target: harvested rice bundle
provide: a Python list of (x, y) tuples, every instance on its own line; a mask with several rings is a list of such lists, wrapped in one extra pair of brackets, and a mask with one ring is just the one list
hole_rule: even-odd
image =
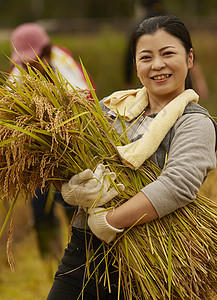
[[(54, 84), (29, 68), (28, 73), (22, 70), (24, 85), (20, 86), (14, 77), (14, 83), (6, 82), (0, 89), (0, 187), (8, 198), (12, 199), (19, 189), (28, 197), (40, 183), (42, 187), (46, 181), (57, 179), (63, 181), (88, 168), (94, 170), (98, 163), (102, 163), (109, 166), (110, 170), (116, 172), (118, 182), (124, 184), (126, 189), (108, 204), (107, 208), (119, 205), (130, 198), (144, 186), (155, 180), (160, 173), (160, 169), (148, 160), (137, 170), (133, 170), (122, 163), (117, 151), (117, 146), (124, 145), (129, 143), (127, 136), (118, 134), (101, 110), (98, 100), (95, 95), (95, 104), (89, 100), (88, 91), (75, 90), (67, 84), (60, 74), (56, 76), (49, 67), (45, 67)], [(189, 205), (167, 216), (143, 225), (133, 226), (120, 235), (115, 242), (105, 247), (105, 261), (110, 252), (120, 272), (120, 283), (124, 288), (126, 299), (131, 299), (132, 294), (137, 295), (138, 299), (170, 299), (174, 292), (179, 295), (181, 299), (203, 299), (211, 291), (216, 291), (217, 273), (217, 215), (215, 204), (210, 200), (197, 195), (197, 199)]]
[[(68, 90), (65, 85), (65, 90), (59, 85), (60, 89), (42, 77), (38, 78), (30, 69), (28, 74), (22, 70), (23, 78), (25, 84), (21, 87), (16, 81), (14, 85), (7, 81), (6, 85), (1, 87), (1, 114), (0, 118), (1, 126), (0, 130), (1, 142), (1, 155), (0, 159), (1, 167), (1, 186), (7, 196), (14, 195), (17, 186), (26, 193), (34, 192), (35, 188), (39, 182), (43, 185), (45, 181), (53, 177), (64, 179), (80, 171), (90, 165), (87, 159), (90, 154), (90, 161), (94, 159), (91, 165), (93, 167), (101, 158), (94, 157), (98, 152), (97, 141), (98, 143), (97, 135), (93, 136), (93, 129), (99, 135), (101, 130), (100, 125), (93, 113), (94, 106), (92, 102), (88, 101), (88, 91), (74, 90)], [(79, 150), (83, 152), (82, 153), (85, 157), (81, 159)], [(92, 147), (93, 151), (89, 151), (89, 143)], [(106, 144), (105, 150), (110, 151)], [(104, 136), (101, 137), (103, 142)]]

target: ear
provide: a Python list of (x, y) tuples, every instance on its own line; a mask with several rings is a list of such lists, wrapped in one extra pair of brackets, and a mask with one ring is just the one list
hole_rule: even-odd
[(189, 69), (191, 69), (193, 67), (193, 63), (194, 59), (193, 49), (191, 47), (190, 54), (189, 52), (187, 60), (188, 68)]

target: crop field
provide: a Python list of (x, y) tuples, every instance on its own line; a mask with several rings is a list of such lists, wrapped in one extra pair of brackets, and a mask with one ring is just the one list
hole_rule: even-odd
[[(0, 299), (9, 300), (45, 300), (53, 281), (53, 277), (63, 252), (59, 253), (57, 258), (51, 256), (44, 259), (40, 256), (35, 231), (33, 224), (32, 210), (29, 202), (25, 203), (20, 196), (19, 202), (15, 210), (13, 229), (13, 242), (9, 250), (13, 254), (14, 264), (14, 271), (11, 270), (7, 260), (7, 245), (9, 226), (8, 224), (0, 241)], [(66, 35), (62, 34), (51, 35), (52, 42), (66, 47), (72, 52), (77, 61), (80, 57), (91, 76), (95, 84), (99, 100), (116, 90), (126, 89), (124, 69), (125, 65), (126, 48), (128, 43), (128, 35), (122, 32), (115, 31), (105, 27), (96, 34), (87, 35), (83, 34)], [(217, 45), (216, 32), (194, 31), (192, 34), (193, 43), (196, 50), (197, 58), (200, 63), (206, 79), (209, 91), (209, 95), (207, 99), (200, 102), (201, 105), (207, 108), (212, 116), (217, 119), (217, 61), (216, 57), (217, 49)], [(216, 186), (217, 178), (217, 168), (209, 176), (201, 188), (200, 193), (212, 199), (217, 202), (217, 190)], [(10, 68), (10, 63), (6, 55), (10, 56), (10, 48), (8, 38), (0, 36), (0, 70), (7, 73)], [(56, 208), (56, 213), (61, 221), (62, 249), (67, 245), (68, 237), (68, 224), (66, 216), (62, 208), (58, 205)], [(2, 224), (9, 207), (9, 203), (0, 201), (0, 226)], [(134, 73), (133, 85), (137, 88), (140, 86)]]

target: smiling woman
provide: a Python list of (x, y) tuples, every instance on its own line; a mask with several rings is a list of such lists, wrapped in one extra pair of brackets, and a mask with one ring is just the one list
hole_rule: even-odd
[[(53, 300), (62, 299), (66, 300), (79, 299), (82, 292), (84, 300), (99, 299), (171, 299), (175, 294), (176, 299), (208, 299), (208, 292), (213, 288), (211, 283), (215, 284), (216, 264), (210, 273), (210, 257), (207, 260), (207, 247), (203, 248), (201, 258), (206, 260), (201, 268), (195, 271), (197, 251), (192, 251), (192, 243), (202, 244), (195, 235), (188, 243), (182, 234), (187, 231), (187, 238), (189, 237), (197, 219), (197, 213), (191, 215), (193, 219), (187, 225), (183, 218), (185, 213), (181, 214), (178, 222), (174, 221), (177, 210), (193, 204), (199, 189), (209, 173), (216, 165), (216, 139), (217, 125), (206, 110), (198, 104), (198, 96), (187, 81), (189, 69), (193, 67), (193, 52), (191, 40), (188, 31), (183, 23), (174, 16), (160, 16), (147, 19), (140, 25), (132, 37), (132, 49), (138, 76), (144, 87), (140, 89), (115, 92), (101, 101), (101, 107), (118, 133), (128, 138), (129, 143), (122, 146), (117, 146), (117, 151), (123, 162), (127, 171), (130, 167), (137, 184), (137, 191), (126, 201), (109, 210), (105, 210), (107, 196), (101, 198), (102, 194), (106, 194), (104, 180), (109, 176), (116, 180), (116, 175), (110, 171), (111, 165), (97, 167), (95, 172), (101, 170), (100, 176), (87, 170), (72, 177), (62, 188), (62, 194), (65, 201), (72, 205), (80, 205), (78, 217), (73, 224), (73, 234), (57, 272), (48, 299)], [(130, 229), (135, 229), (141, 224), (148, 228), (148, 223), (161, 229), (159, 234), (143, 234), (138, 230), (138, 239), (132, 247), (132, 253), (137, 249), (140, 242), (149, 240), (151, 247), (144, 246), (139, 249), (139, 258), (144, 257), (143, 261), (139, 263), (139, 269), (144, 268), (141, 276), (126, 288), (118, 275), (120, 268), (115, 270), (112, 263), (106, 266), (106, 271), (99, 269), (96, 278), (91, 278), (83, 290), (86, 271), (86, 246), (89, 242), (100, 257), (99, 245), (101, 240), (109, 244), (114, 241), (115, 246), (122, 237), (123, 247), (127, 253), (126, 257), (131, 254), (131, 249), (127, 245), (127, 235)], [(140, 186), (141, 181), (137, 172), (148, 158), (163, 170), (155, 180), (144, 186)], [(171, 259), (175, 240), (179, 246), (177, 252), (182, 252), (184, 258), (177, 263), (175, 256)], [(164, 268), (168, 273), (163, 279), (163, 293), (157, 291), (156, 284)], [(126, 270), (126, 277), (136, 276), (135, 267), (132, 261), (131, 267)], [(162, 249), (158, 240), (161, 235), (168, 238), (168, 244)], [(109, 274), (110, 288), (105, 287), (102, 279), (105, 274)], [(88, 179), (95, 193), (99, 195), (90, 199), (91, 189), (86, 188)], [(160, 219), (166, 220), (167, 229), (154, 222)], [(155, 263), (166, 256), (166, 265), (160, 267)], [(152, 256), (155, 242), (160, 249), (156, 256)], [(78, 195), (74, 190), (82, 186), (82, 194)], [(183, 250), (183, 242), (190, 247), (189, 251)], [(174, 278), (179, 271), (183, 272), (176, 282)], [(203, 268), (210, 274), (205, 276), (200, 273)], [(106, 189), (109, 190), (111, 180), (106, 182)], [(139, 284), (143, 279), (145, 283), (142, 290)], [(182, 277), (186, 282), (179, 284)], [(118, 289), (121, 281), (123, 289)], [(87, 211), (87, 215), (82, 214), (83, 210)], [(121, 179), (117, 173), (117, 182)], [(192, 275), (196, 280), (192, 284)], [(90, 178), (85, 177), (90, 172)], [(131, 187), (126, 186), (126, 191)], [(118, 191), (118, 183), (115, 190)], [(190, 272), (185, 271), (189, 268)]]
[(155, 33), (142, 36), (137, 43), (136, 62), (137, 74), (142, 84), (146, 87), (149, 92), (149, 96), (150, 112), (157, 112), (173, 99), (185, 90), (185, 79), (189, 69), (193, 67), (193, 49), (187, 54), (183, 45), (177, 38), (168, 33), (163, 30), (160, 30)]

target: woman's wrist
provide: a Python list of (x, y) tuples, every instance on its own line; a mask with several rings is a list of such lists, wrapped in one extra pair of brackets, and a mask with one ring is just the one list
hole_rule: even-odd
[(106, 218), (107, 222), (113, 227), (120, 229), (129, 227), (133, 225), (137, 225), (152, 221), (153, 220), (159, 217), (155, 209), (150, 201), (143, 192), (140, 191), (140, 192), (131, 198), (119, 207), (116, 208), (111, 210), (107, 213)]
[(116, 221), (115, 215), (117, 214), (115, 214), (116, 210), (114, 209), (113, 209), (109, 211), (108, 212), (106, 216), (106, 219), (109, 225), (113, 227), (118, 229), (122, 229), (122, 228)]

